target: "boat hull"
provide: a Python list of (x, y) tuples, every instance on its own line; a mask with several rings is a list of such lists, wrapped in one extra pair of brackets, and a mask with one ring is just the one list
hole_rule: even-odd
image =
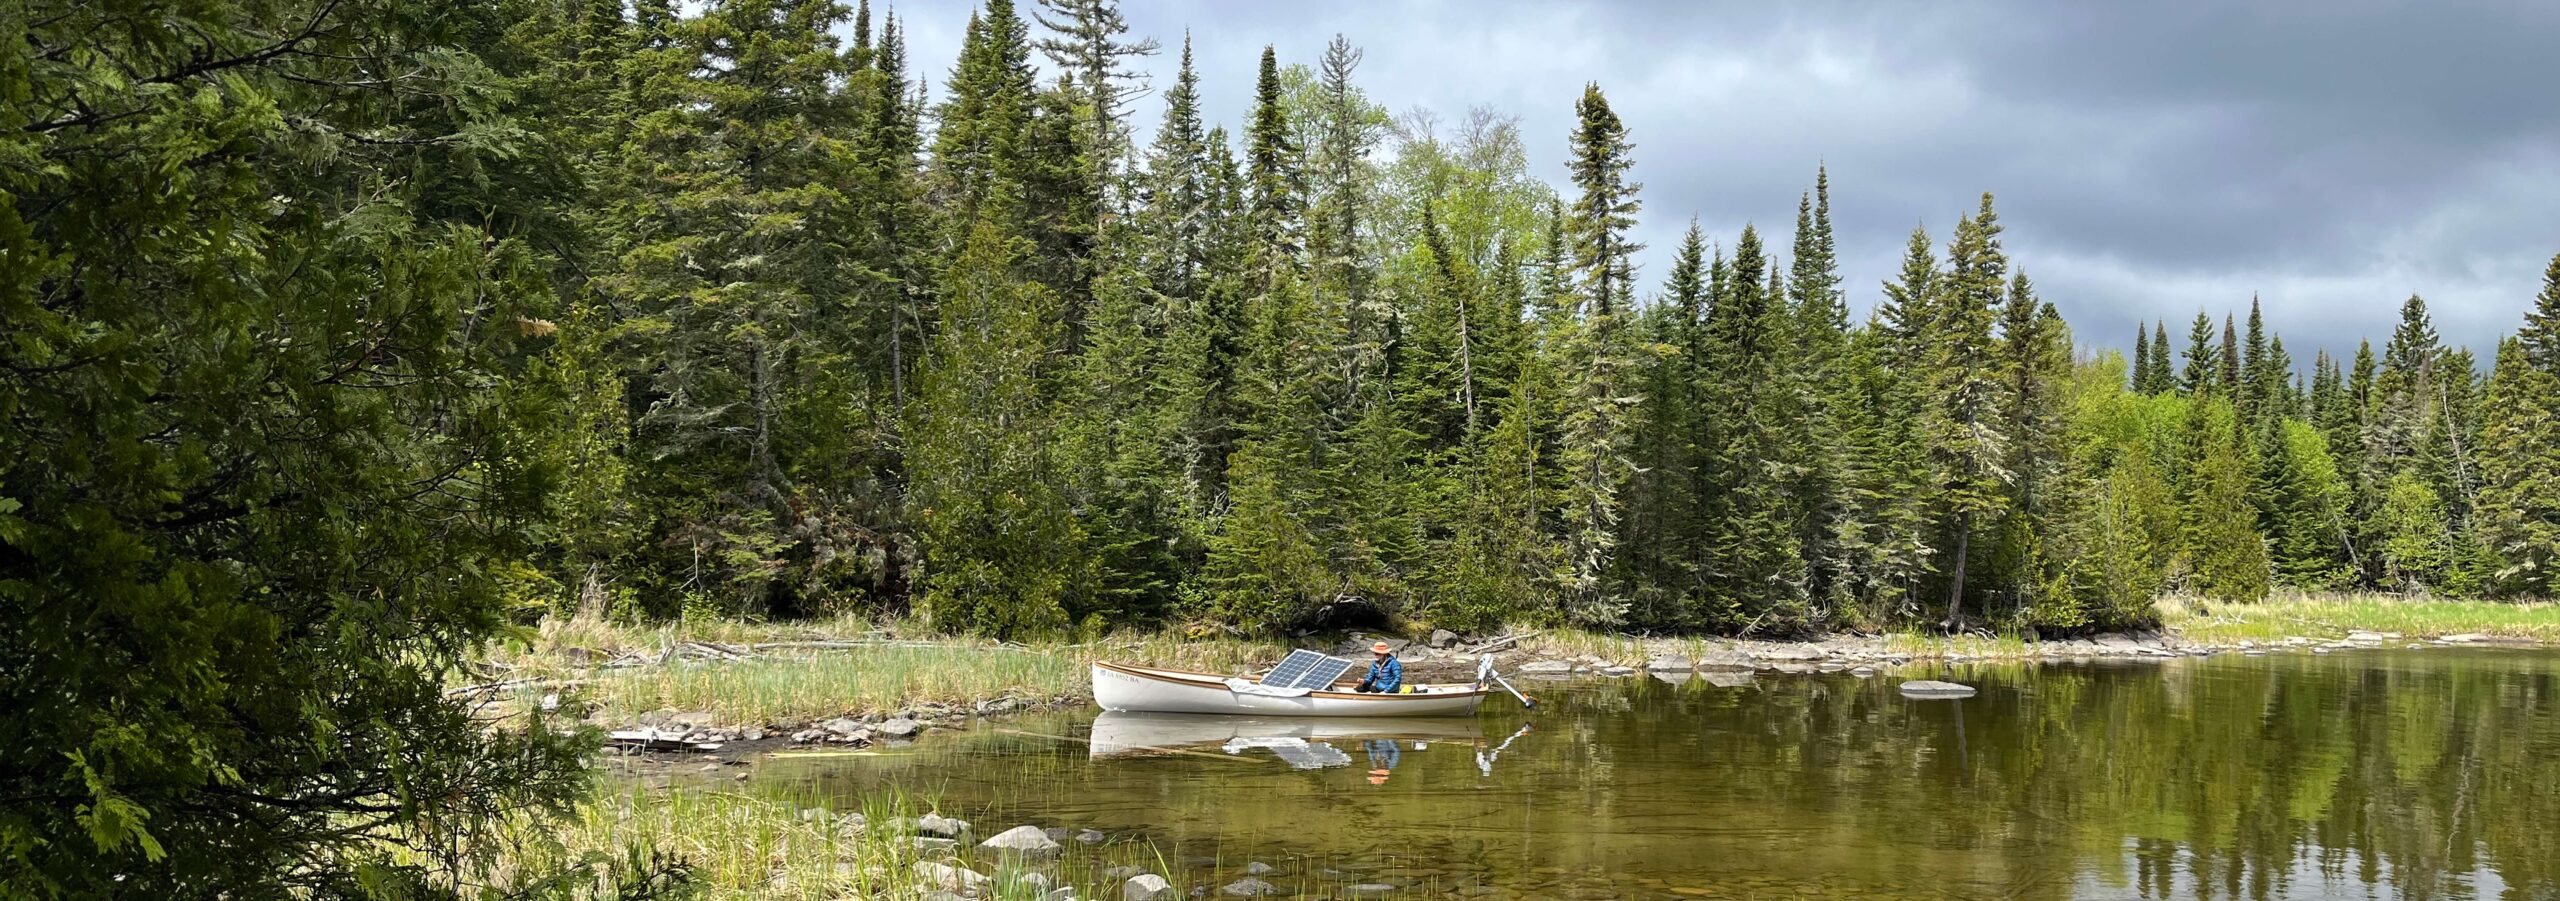
[(1336, 691), (1314, 691), (1298, 697), (1279, 697), (1236, 692), (1227, 687), (1222, 676), (1106, 663), (1097, 663), (1091, 667), (1096, 704), (1106, 711), (1274, 716), (1356, 717), (1417, 717), (1466, 716), (1474, 714), (1487, 692), (1469, 686), (1437, 688), (1414, 694), (1364, 694)]

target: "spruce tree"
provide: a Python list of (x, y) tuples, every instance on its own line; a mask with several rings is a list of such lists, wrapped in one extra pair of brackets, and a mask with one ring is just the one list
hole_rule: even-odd
[(1061, 70), (1073, 76), (1080, 108), (1080, 139), (1097, 184), (1115, 185), (1115, 173), (1129, 152), (1124, 119), (1129, 101), (1136, 96), (1143, 76), (1130, 66), (1161, 49), (1154, 38), (1125, 39), (1128, 29), (1117, 0), (1037, 0), (1041, 8), (1033, 17), (1056, 36), (1037, 41), (1035, 45)]
[(2155, 394), (2169, 393), (2177, 389), (2176, 381), (2172, 374), (2170, 347), (2164, 321), (2155, 320), (2152, 343), (2153, 351), (2149, 381), (2150, 387), (2146, 393)]
[(2210, 392), (2189, 400), (2183, 437), (2185, 473), (2180, 498), (2185, 555), (2190, 572), (2188, 588), (2201, 596), (2222, 600), (2253, 601), (2265, 596), (2271, 579), (2269, 562), (2252, 501), (2246, 440), (2235, 411), (2226, 397)]
[(1977, 525), (1993, 520), (2002, 509), (2001, 484), (2006, 478), (2000, 449), (2010, 436), (2000, 434), (2002, 394), (1998, 376), (1992, 328), (2007, 280), (2007, 264), (1990, 193), (1984, 193), (1977, 213), (1961, 220), (1949, 245), (1948, 270), (1933, 301), (1940, 307), (1929, 362), (1932, 402), (1932, 447), (1946, 478), (1942, 502), (1948, 534), (1945, 626), (1958, 624), (1968, 589), (1968, 565)]
[(2149, 393), (2148, 379), (2151, 355), (2150, 330), (2146, 327), (2137, 327), (2137, 341), (2131, 371), (2131, 390), (2137, 393)]
[(2227, 313), (2218, 347), (2219, 361), (2214, 374), (2218, 389), (2224, 397), (2232, 400), (2246, 422), (2248, 414), (2242, 390), (2243, 379), (2242, 352), (2239, 345), (2233, 317)]
[(2198, 396), (2210, 390), (2216, 381), (2212, 335), (2212, 326), (2209, 315), (2200, 310), (2191, 326), (2178, 387), (2181, 392), (2190, 396)]
[(1634, 466), (1628, 447), (1633, 359), (1628, 323), (1632, 252), (1640, 248), (1624, 237), (1637, 207), (1636, 184), (1625, 178), (1631, 163), (1625, 132), (1596, 85), (1587, 86), (1578, 108), (1580, 118), (1571, 143), (1569, 168), (1580, 194), (1566, 223), (1570, 232), (1574, 287), (1580, 313), (1556, 347), (1560, 354), (1556, 370), (1567, 377), (1558, 459), (1569, 478), (1563, 507), (1569, 567), (1565, 614), (1573, 621), (1597, 625), (1614, 624), (1623, 613), (1623, 599), (1610, 596), (1602, 577), (1611, 565), (1618, 535), (1619, 495)]
[(2273, 417), (2269, 415), (2283, 388), (2282, 378), (2272, 366), (2271, 350), (2259, 299), (2253, 295), (2238, 371), (2240, 413), (2253, 432), (2263, 432)]
[(2491, 580), (2495, 591), (2509, 596), (2550, 597), (2560, 568), (2560, 373), (2535, 358), (2534, 346), (2552, 340), (2551, 330), (2560, 326), (2560, 278), (2549, 280), (2520, 333), (2501, 344), (2488, 390), (2481, 441), (2480, 533), (2487, 546), (2504, 563)]
[(1248, 188), (1247, 213), (1253, 240), (1252, 287), (1257, 294), (1275, 290), (1275, 281), (1283, 271), (1294, 272), (1299, 259), (1303, 229), (1304, 179), (1300, 149), (1294, 141), (1275, 51), (1266, 44), (1261, 57), (1253, 107), (1246, 133), (1245, 181)]

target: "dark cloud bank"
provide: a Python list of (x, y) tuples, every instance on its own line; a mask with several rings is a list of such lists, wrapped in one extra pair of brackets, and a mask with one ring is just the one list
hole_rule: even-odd
[[(2176, 334), (2198, 309), (2244, 309), (2255, 293), (2300, 360), (2386, 334), (2409, 293), (2427, 296), (2445, 338), (2483, 351), (2516, 325), (2560, 239), (2560, 3), (2166, 3), (1786, 4), (1471, 2), (1128, 3), (1128, 20), (1169, 48), (1151, 66), (1167, 84), (1184, 28), (1196, 39), (1210, 115), (1232, 124), (1244, 117), (1259, 46), (1274, 43), (1285, 61), (1311, 62), (1337, 31), (1367, 51), (1359, 83), (1392, 110), (1428, 107), (1450, 117), (1478, 105), (1519, 116), (1541, 174), (1559, 184), (1572, 102), (1586, 80), (1601, 83), (1636, 140), (1649, 283), (1691, 215), (1727, 237), (1749, 220), (1784, 232), (1818, 162), (1829, 165), (1853, 307), (1871, 305), (1914, 223), (1940, 238), (1983, 189), (1997, 193), (2011, 252), (2087, 343), (2125, 346), (2136, 321), (2165, 317)], [(922, 74), (938, 84), (956, 54), (966, 3), (901, 4)], [(1159, 114), (1151, 99), (1137, 113), (1143, 128)]]

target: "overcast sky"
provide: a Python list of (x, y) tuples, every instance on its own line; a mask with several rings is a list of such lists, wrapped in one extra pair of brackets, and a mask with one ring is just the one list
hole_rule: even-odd
[[(2316, 345), (2351, 352), (2357, 337), (2386, 338), (2402, 298), (2425, 295), (2447, 340), (2488, 353), (2519, 321), (2560, 243), (2560, 2), (2387, 4), (2348, 0), (2278, 4), (2207, 2), (1752, 4), (1673, 2), (1170, 2), (1127, 0), (1132, 30), (1164, 41), (1156, 84), (1169, 84), (1183, 30), (1195, 39), (1208, 115), (1236, 130), (1247, 110), (1260, 46), (1274, 44), (1283, 63), (1312, 63), (1337, 31), (1366, 51), (1356, 82), (1393, 112), (1430, 107), (1446, 121), (1477, 105), (1519, 117), (1538, 173), (1560, 186), (1573, 103), (1585, 82), (1598, 82), (1631, 132), (1641, 193), (1642, 282), (1657, 286), (1679, 233), (1693, 214), (1727, 243), (1746, 221), (1785, 234), (1818, 162), (1827, 165), (1852, 309), (1870, 308), (1913, 226), (1925, 223), (1939, 244), (1984, 189), (1996, 192), (2010, 255), (2062, 311), (2083, 344), (2128, 347), (2135, 321), (2165, 318), (2178, 342), (2197, 309), (2244, 311), (2253, 292), (2303, 365)], [(907, 0), (897, 12), (911, 36), (911, 61), (939, 97), (970, 11), (967, 2)], [(1153, 96), (1136, 110), (1142, 129), (1162, 115)]]

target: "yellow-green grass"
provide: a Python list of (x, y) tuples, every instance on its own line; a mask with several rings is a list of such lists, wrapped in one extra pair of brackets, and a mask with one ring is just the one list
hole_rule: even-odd
[(2213, 601), (2177, 596), (2162, 598), (2157, 605), (2165, 626), (2192, 643), (2229, 644), (2244, 640), (2263, 642), (2293, 636), (2334, 639), (2354, 630), (2399, 633), (2411, 639), (2463, 634), (2560, 643), (2560, 604), (2545, 602), (2522, 603), (2410, 598), (2372, 594), (2309, 594), (2281, 592), (2262, 601), (2245, 603)]
[[(1213, 671), (1237, 671), (1272, 662), (1289, 650), (1285, 643), (1244, 640), (1220, 635), (1192, 639), (1168, 633), (1115, 634), (1096, 641), (1016, 643), (927, 635), (907, 623), (847, 619), (775, 625), (729, 621), (636, 627), (585, 620), (551, 620), (488, 655), (526, 695), (566, 687), (612, 722), (658, 709), (704, 713), (732, 725), (799, 723), (841, 715), (882, 713), (934, 703), (955, 705), (1007, 696), (1030, 704), (1089, 695), (1089, 663), (1100, 658)], [(664, 663), (624, 667), (597, 667), (598, 661), (632, 653), (648, 658), (688, 642), (709, 642), (753, 654), (745, 659), (706, 659), (678, 654)], [(854, 646), (808, 647), (810, 643), (847, 641)]]
[(2011, 659), (2037, 656), (2038, 651), (2034, 643), (2018, 633), (2010, 632), (1993, 635), (1971, 634), (1944, 635), (1912, 631), (1888, 633), (1884, 640), (1885, 649), (1890, 653), (1922, 660), (1961, 657), (1977, 659)]
[[(1148, 843), (1123, 840), (1096, 847), (1069, 842), (1058, 858), (1032, 862), (979, 851), (969, 840), (947, 849), (920, 849), (911, 833), (884, 825), (932, 809), (895, 794), (869, 797), (858, 811), (825, 811), (821, 799), (776, 799), (705, 786), (644, 787), (638, 783), (606, 780), (594, 796), (561, 821), (521, 820), (504, 839), (511, 850), (500, 875), (554, 871), (574, 861), (599, 861), (628, 871), (631, 848), (649, 848), (660, 861), (681, 862), (709, 900), (795, 901), (845, 898), (920, 899), (935, 889), (921, 883), (915, 864), (932, 861), (966, 868), (995, 879), (979, 897), (999, 901), (1043, 898), (1044, 891), (1015, 877), (1036, 867), (1086, 897), (1117, 897), (1119, 887), (1100, 875), (1106, 867), (1124, 865), (1165, 874), (1163, 858)], [(841, 816), (858, 812), (871, 824), (867, 828)], [(991, 834), (1008, 827), (980, 825), (978, 831)]]

